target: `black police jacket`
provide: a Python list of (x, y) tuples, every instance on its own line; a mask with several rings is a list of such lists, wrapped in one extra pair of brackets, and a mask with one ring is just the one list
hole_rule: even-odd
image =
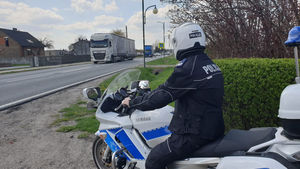
[(224, 122), (222, 112), (222, 106), (224, 91), (224, 83), (222, 74), (218, 66), (213, 63), (203, 51), (198, 49), (185, 53), (186, 57), (175, 67), (174, 71), (164, 84), (161, 85), (156, 89), (142, 96), (139, 96), (129, 102), (130, 107), (136, 108), (143, 111), (157, 109), (165, 106), (171, 102), (175, 101), (175, 108), (173, 117), (169, 126), (170, 131), (176, 134), (195, 134), (205, 139), (216, 139), (224, 134)]

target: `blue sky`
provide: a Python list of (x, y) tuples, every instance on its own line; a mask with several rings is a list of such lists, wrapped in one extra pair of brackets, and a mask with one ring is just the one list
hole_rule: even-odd
[[(38, 38), (42, 38), (46, 37), (54, 41), (54, 45), (55, 49), (67, 49), (70, 44), (75, 42), (76, 38), (82, 35), (88, 38), (94, 33), (99, 32), (109, 32), (114, 29), (121, 29), (125, 31), (125, 25), (127, 25), (129, 37), (135, 40), (137, 50), (142, 48), (142, 31), (141, 0), (51, 0), (47, 1), (43, 0), (0, 0), (0, 28), (5, 28), (7, 29), (16, 28), (20, 30), (28, 32)], [(156, 3), (159, 11), (157, 15), (152, 14), (152, 9), (147, 11), (146, 38), (146, 44), (153, 44), (157, 41), (162, 41), (162, 24), (157, 22), (160, 21), (166, 22), (166, 32), (170, 29), (169, 20), (166, 14), (171, 7), (171, 5), (163, 4), (158, 0), (145, 0), (145, 8)], [(167, 48), (168, 46), (168, 34), (166, 34)]]

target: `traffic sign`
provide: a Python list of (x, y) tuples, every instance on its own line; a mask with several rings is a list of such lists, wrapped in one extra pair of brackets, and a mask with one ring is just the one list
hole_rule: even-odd
[(164, 49), (165, 47), (164, 43), (159, 43), (159, 47), (160, 49)]

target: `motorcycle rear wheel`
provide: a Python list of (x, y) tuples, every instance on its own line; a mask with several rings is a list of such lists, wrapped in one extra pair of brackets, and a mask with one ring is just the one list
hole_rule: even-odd
[(93, 148), (93, 157), (95, 164), (96, 165), (98, 169), (111, 169), (111, 162), (109, 163), (104, 162), (102, 159), (103, 159), (103, 155), (105, 150), (107, 146), (107, 145), (100, 137), (96, 137), (95, 141), (94, 139)]

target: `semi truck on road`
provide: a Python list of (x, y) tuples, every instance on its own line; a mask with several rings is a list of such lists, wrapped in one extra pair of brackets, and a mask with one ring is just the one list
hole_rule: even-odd
[(105, 63), (109, 62), (113, 62), (122, 61), (126, 59), (131, 60), (135, 57), (136, 57), (135, 42), (134, 40), (130, 39), (110, 33), (96, 33), (91, 36), (90, 43), (90, 49), (91, 61), (96, 64), (99, 62)]

